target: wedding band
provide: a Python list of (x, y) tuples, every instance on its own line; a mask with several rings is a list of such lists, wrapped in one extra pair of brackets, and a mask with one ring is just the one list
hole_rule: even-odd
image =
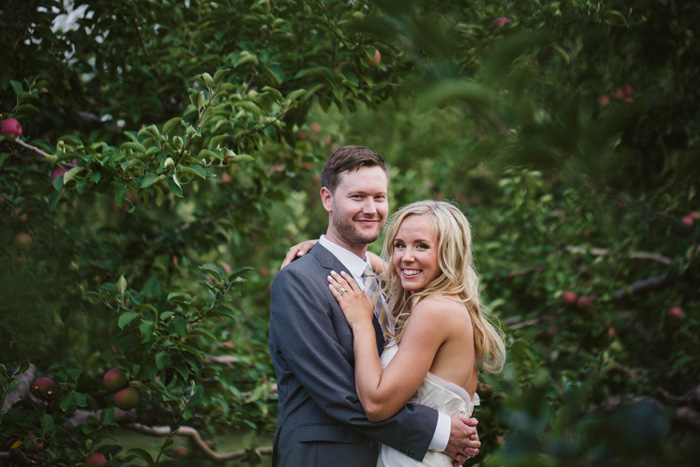
[(346, 290), (344, 287), (340, 289), (339, 292), (341, 295), (342, 297), (342, 294), (346, 292)]

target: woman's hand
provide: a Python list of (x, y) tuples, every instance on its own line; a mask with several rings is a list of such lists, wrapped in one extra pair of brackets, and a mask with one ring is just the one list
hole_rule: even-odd
[(288, 252), (280, 268), (281, 269), (289, 264), (296, 259), (302, 256), (312, 249), (319, 240), (307, 240), (291, 247)]
[(370, 324), (374, 314), (374, 307), (370, 296), (365, 292), (360, 290), (359, 286), (352, 276), (345, 272), (341, 275), (333, 271), (328, 277), (329, 287), (331, 292), (339, 303), (349, 325), (352, 327), (369, 322)]

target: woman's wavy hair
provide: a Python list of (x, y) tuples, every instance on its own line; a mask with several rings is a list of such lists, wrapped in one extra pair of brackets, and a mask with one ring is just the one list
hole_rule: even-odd
[[(387, 337), (395, 340), (397, 344), (401, 341), (406, 323), (416, 305), (426, 297), (435, 295), (460, 297), (471, 316), (474, 332), (474, 338), (477, 361), (484, 372), (495, 373), (502, 371), (505, 360), (505, 336), (493, 317), (488, 314), (480, 302), (478, 277), (472, 260), (470, 224), (462, 212), (450, 203), (439, 201), (421, 201), (403, 207), (392, 216), (386, 230), (382, 256), (387, 266), (382, 275), (383, 290), (388, 304), (388, 312), (395, 325), (387, 327)], [(412, 293), (404, 290), (399, 275), (392, 265), (394, 242), (403, 221), (410, 216), (426, 216), (436, 233), (440, 274), (421, 290)]]

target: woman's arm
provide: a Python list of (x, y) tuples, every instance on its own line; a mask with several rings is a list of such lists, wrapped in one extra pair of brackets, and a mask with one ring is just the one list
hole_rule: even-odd
[(295, 245), (290, 248), (287, 253), (283, 262), (279, 268), (282, 269), (296, 259), (302, 256), (312, 249), (319, 240), (308, 240)]
[(353, 331), (354, 341), (356, 386), (359, 398), (369, 420), (380, 421), (387, 419), (399, 411), (416, 391), (427, 374), (437, 352), (449, 333), (449, 319), (445, 320), (444, 312), (440, 307), (424, 306), (425, 300), (415, 308), (404, 333), (400, 350), (387, 368), (383, 370), (376, 351), (374, 329), (372, 322), (373, 308), (366, 294), (361, 291), (352, 277), (344, 273), (342, 277), (335, 273), (329, 279), (331, 291), (338, 301)]

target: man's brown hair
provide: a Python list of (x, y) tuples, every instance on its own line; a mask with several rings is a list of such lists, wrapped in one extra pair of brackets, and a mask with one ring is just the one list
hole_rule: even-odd
[(325, 164), (322, 170), (321, 179), (322, 187), (326, 187), (332, 194), (340, 182), (340, 178), (342, 174), (355, 171), (362, 167), (372, 167), (377, 166), (381, 167), (389, 180), (389, 171), (384, 161), (381, 156), (366, 147), (350, 145), (341, 147), (335, 151)]

